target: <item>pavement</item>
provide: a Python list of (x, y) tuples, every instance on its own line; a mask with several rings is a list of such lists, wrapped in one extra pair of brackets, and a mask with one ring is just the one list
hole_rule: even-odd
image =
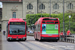
[(75, 44), (72, 43), (62, 42), (57, 41), (59, 42), (55, 42), (51, 41), (53, 42), (48, 41), (44, 41), (40, 42), (41, 41), (35, 41), (34, 37), (32, 36), (27, 36), (27, 40), (25, 41), (13, 41), (9, 42), (6, 40), (6, 36), (2, 35), (2, 50), (75, 50)]

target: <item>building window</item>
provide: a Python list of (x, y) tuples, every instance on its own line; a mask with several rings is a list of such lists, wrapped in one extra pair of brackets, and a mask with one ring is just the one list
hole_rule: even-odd
[(16, 18), (16, 12), (13, 12), (13, 17), (11, 18)]
[(53, 9), (59, 9), (59, 6), (56, 2), (53, 6)]
[(68, 9), (73, 9), (73, 4), (71, 3), (68, 4)]
[(40, 4), (42, 5), (39, 5), (39, 9), (45, 9), (45, 5), (44, 4)]
[(27, 6), (27, 9), (33, 9), (33, 5), (29, 3)]

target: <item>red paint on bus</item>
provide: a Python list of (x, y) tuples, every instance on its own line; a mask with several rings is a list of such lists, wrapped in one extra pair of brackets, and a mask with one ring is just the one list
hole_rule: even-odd
[[(46, 17), (42, 17), (37, 20), (39, 21), (36, 21), (35, 26), (34, 36), (35, 40), (54, 40), (58, 41), (59, 39), (60, 27), (60, 23), (58, 18)], [(58, 26), (58, 34), (42, 34), (42, 24), (57, 24)]]
[(26, 33), (27, 34), (26, 32), (27, 28), (26, 20), (25, 22), (23, 19), (19, 18), (12, 18), (10, 19), (9, 20), (7, 24), (7, 38), (8, 42), (10, 40), (24, 40), (25, 41), (27, 37)]

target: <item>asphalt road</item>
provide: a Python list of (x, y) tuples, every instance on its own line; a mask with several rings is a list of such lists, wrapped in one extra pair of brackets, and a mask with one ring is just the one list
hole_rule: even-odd
[(63, 42), (55, 42), (45, 41), (39, 42), (41, 41), (36, 41), (35, 42), (34, 37), (30, 36), (28, 36), (26, 41), (12, 41), (10, 42), (6, 41), (6, 38), (3, 34), (2, 39), (2, 50), (75, 50), (75, 44), (71, 43)]

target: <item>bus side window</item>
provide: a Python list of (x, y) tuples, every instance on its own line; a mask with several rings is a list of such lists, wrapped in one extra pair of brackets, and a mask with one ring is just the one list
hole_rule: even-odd
[(26, 26), (26, 32), (28, 29), (27, 24)]
[(40, 31), (40, 24), (38, 24), (38, 31)]
[(37, 29), (37, 25), (34, 27), (36, 27), (35, 30), (36, 32), (38, 28)]

